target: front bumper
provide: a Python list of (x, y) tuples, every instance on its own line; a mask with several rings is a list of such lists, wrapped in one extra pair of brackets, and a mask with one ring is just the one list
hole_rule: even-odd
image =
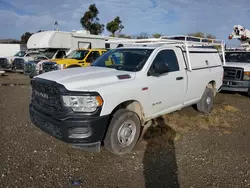
[(228, 91), (243, 92), (248, 92), (248, 91), (250, 87), (250, 81), (239, 81), (227, 80), (223, 80), (223, 84), (221, 88), (222, 91)]
[(12, 68), (11, 64), (6, 64), (4, 65), (0, 65), (0, 70), (8, 71), (12, 70)]
[(110, 116), (94, 117), (77, 117), (71, 116), (61, 119), (50, 116), (42, 113), (33, 108), (32, 104), (30, 104), (29, 110), (32, 123), (39, 128), (50, 135), (66, 143), (72, 144), (75, 147), (79, 147), (85, 150), (93, 152), (100, 152), (101, 141), (103, 140), (108, 122)]
[(24, 75), (27, 76), (33, 77), (39, 74), (39, 71), (34, 68), (35, 69), (24, 68)]

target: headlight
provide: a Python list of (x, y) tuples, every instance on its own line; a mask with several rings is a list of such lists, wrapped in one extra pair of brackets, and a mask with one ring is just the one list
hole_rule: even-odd
[(64, 64), (57, 64), (57, 69), (60, 70), (67, 68), (66, 67), (66, 65)]
[(73, 111), (78, 112), (94, 112), (98, 107), (102, 106), (103, 102), (102, 98), (99, 96), (62, 96), (63, 100), (65, 106), (70, 107), (71, 107)]
[(244, 72), (243, 80), (248, 81), (250, 80), (250, 72)]

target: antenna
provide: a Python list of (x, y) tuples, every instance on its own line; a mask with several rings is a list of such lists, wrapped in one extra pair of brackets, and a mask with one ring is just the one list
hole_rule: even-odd
[(54, 26), (55, 26), (54, 30), (57, 31), (59, 31), (59, 26), (58, 21), (55, 21)]

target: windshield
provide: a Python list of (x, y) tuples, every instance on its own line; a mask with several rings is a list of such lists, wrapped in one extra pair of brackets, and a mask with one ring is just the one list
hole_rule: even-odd
[(119, 70), (123, 70), (136, 72), (141, 70), (154, 49), (124, 49), (120, 48), (118, 49), (110, 50), (98, 58), (92, 65), (93, 66), (105, 67), (112, 68)]
[(65, 58), (69, 59), (73, 59), (82, 60), (85, 58), (89, 51), (87, 50), (77, 50), (72, 52)]
[(54, 55), (57, 51), (57, 49), (49, 49), (42, 52), (47, 58), (48, 56), (48, 59), (52, 59)]
[(226, 62), (237, 62), (246, 63), (250, 63), (250, 52), (226, 52), (225, 55)]
[(27, 53), (24, 51), (20, 51), (18, 52), (13, 56), (20, 57), (25, 57), (23, 56)]
[(29, 53), (25, 56), (27, 57), (31, 57), (34, 58), (39, 55), (41, 55), (41, 53), (31, 52), (33, 53)]

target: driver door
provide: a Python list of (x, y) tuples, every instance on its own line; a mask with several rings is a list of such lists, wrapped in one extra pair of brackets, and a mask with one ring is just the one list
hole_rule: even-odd
[[(175, 51), (172, 49), (165, 49), (160, 51), (159, 51), (151, 65), (148, 72), (147, 79), (149, 93), (150, 113), (153, 117), (156, 116), (165, 114), (176, 110), (182, 107), (185, 95), (187, 81), (183, 67), (180, 67), (177, 58)], [(156, 67), (158, 67), (158, 71), (157, 73)], [(164, 69), (166, 71), (161, 71)]]

